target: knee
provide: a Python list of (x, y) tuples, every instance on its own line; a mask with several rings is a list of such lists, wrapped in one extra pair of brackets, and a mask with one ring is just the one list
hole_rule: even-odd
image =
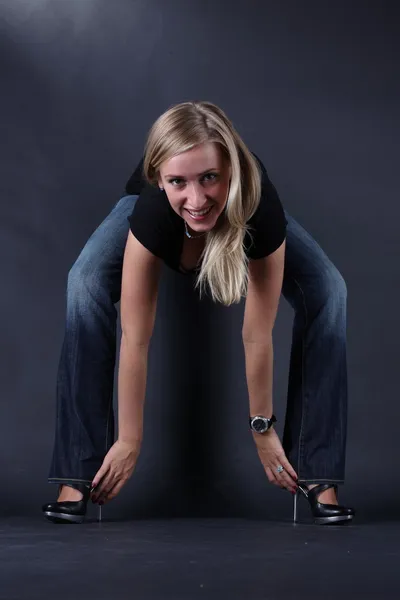
[(101, 274), (91, 265), (89, 261), (82, 260), (81, 257), (74, 263), (68, 274), (67, 289), (67, 296), (68, 304), (83, 307), (87, 306), (91, 301), (95, 301), (106, 292), (106, 287)]
[(333, 264), (329, 262), (326, 266), (319, 279), (317, 289), (317, 305), (320, 309), (324, 309), (331, 318), (335, 319), (340, 315), (346, 315), (347, 295), (347, 288), (345, 280), (337, 268)]
[(326, 280), (326, 286), (328, 290), (329, 297), (333, 297), (341, 303), (346, 303), (347, 299), (347, 286), (345, 281), (343, 277), (336, 267), (332, 263), (325, 276)]

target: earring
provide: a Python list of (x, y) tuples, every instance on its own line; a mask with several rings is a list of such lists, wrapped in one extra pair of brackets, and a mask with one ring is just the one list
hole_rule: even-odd
[(162, 187), (159, 188), (161, 192), (162, 191), (165, 189)]

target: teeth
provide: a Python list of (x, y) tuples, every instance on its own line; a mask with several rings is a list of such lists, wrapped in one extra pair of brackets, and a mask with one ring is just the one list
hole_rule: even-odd
[(208, 208), (202, 211), (195, 211), (197, 212), (192, 211), (188, 211), (189, 213), (190, 214), (194, 216), (201, 216), (207, 214), (211, 209), (211, 207)]

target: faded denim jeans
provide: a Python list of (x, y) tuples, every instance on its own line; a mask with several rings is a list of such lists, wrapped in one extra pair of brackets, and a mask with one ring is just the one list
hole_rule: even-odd
[[(56, 428), (54, 449), (49, 478), (50, 483), (91, 482), (114, 440), (113, 383), (116, 352), (116, 334), (117, 312), (115, 306), (120, 298), (123, 255), (129, 228), (128, 218), (138, 196), (123, 196), (90, 238), (70, 271), (68, 279), (66, 327), (58, 373)], [(341, 275), (316, 242), (290, 215), (286, 214), (287, 221), (286, 256), (283, 289), (283, 294), (294, 310), (294, 318), (287, 405), (283, 445), (289, 460), (302, 482), (342, 482), (344, 478), (347, 410), (346, 321), (346, 285)]]

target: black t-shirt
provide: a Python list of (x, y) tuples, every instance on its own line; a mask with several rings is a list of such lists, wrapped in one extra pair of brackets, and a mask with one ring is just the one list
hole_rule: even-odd
[[(184, 235), (184, 220), (172, 209), (165, 192), (156, 187), (149, 184), (142, 175), (143, 159), (130, 178), (126, 186), (126, 193), (134, 195), (139, 195), (131, 215), (128, 219), (132, 233), (151, 253), (160, 258), (169, 266), (176, 271), (182, 272), (179, 265), (183, 247)], [(262, 174), (260, 203), (254, 214), (247, 223), (250, 228), (250, 234), (246, 233), (244, 241), (245, 252), (249, 259), (257, 259), (265, 257), (274, 252), (284, 241), (286, 234), (286, 221), (282, 205), (277, 192), (260, 160), (256, 157), (261, 168)]]

